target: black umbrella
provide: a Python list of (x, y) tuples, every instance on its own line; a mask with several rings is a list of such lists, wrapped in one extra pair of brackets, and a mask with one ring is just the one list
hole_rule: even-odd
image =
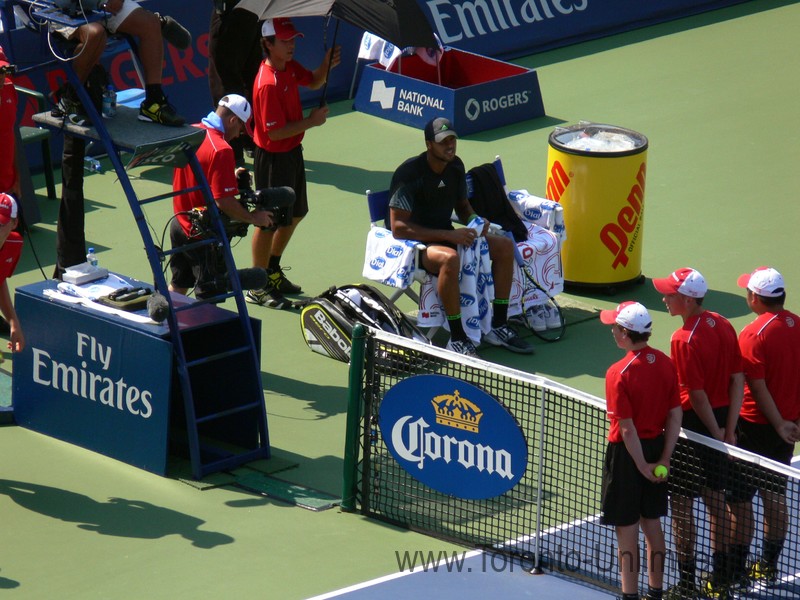
[(240, 0), (236, 8), (243, 8), (255, 14), (261, 19), (283, 17), (332, 16), (371, 33), (392, 43), (401, 48), (411, 46), (431, 48), (438, 47), (433, 31), (425, 15), (416, 0)]

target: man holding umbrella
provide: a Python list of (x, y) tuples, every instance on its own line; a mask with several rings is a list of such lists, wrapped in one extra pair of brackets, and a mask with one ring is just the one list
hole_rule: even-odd
[(253, 91), (254, 139), (255, 143), (254, 170), (256, 189), (281, 186), (291, 187), (296, 193), (292, 224), (274, 231), (256, 230), (252, 242), (253, 266), (267, 268), (269, 282), (263, 290), (250, 290), (245, 297), (248, 302), (280, 309), (292, 308), (292, 303), (283, 295), (301, 293), (301, 288), (288, 280), (280, 267), (281, 258), (297, 226), (308, 211), (305, 170), (301, 143), (307, 129), (325, 124), (329, 110), (327, 106), (314, 107), (305, 117), (300, 100), (299, 85), (318, 90), (326, 81), (329, 70), (340, 63), (340, 49), (336, 46), (327, 52), (323, 61), (314, 71), (310, 71), (294, 60), (295, 42), (297, 37), (303, 37), (288, 18), (266, 19), (262, 27), (262, 46), (265, 56), (256, 78)]

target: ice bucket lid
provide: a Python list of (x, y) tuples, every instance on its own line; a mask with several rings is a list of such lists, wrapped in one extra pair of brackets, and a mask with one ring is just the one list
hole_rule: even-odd
[(642, 134), (629, 129), (612, 125), (581, 121), (577, 124), (565, 127), (556, 127), (549, 137), (549, 144), (554, 148), (569, 154), (601, 157), (618, 157), (636, 154), (645, 151), (648, 146), (648, 139)]

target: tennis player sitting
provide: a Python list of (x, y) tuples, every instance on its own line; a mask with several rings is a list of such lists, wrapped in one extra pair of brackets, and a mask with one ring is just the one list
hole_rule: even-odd
[(621, 572), (622, 600), (638, 600), (639, 558), (638, 533), (640, 525), (647, 543), (648, 600), (662, 600), (666, 548), (660, 517), (667, 515), (668, 504), (666, 478), (670, 459), (678, 438), (682, 416), (676, 368), (668, 356), (648, 345), (651, 329), (651, 319), (645, 307), (635, 302), (624, 302), (615, 309), (601, 311), (601, 322), (611, 325), (614, 340), (619, 348), (626, 351), (625, 357), (608, 368), (606, 375), (607, 416), (610, 422), (602, 483), (602, 502), (601, 523), (614, 526), (618, 542), (618, 556)]
[(459, 275), (461, 268), (457, 246), (471, 246), (479, 234), (486, 238), (492, 263), (491, 271), (494, 282), (495, 296), (492, 303), (492, 328), (482, 339), (489, 344), (504, 347), (514, 352), (525, 354), (533, 353), (533, 347), (521, 338), (507, 323), (509, 301), (514, 265), (514, 243), (507, 237), (488, 234), (488, 221), (480, 234), (470, 227), (454, 228), (450, 220), (454, 209), (461, 223), (467, 224), (476, 216), (467, 198), (466, 178), (464, 164), (456, 154), (457, 136), (448, 119), (436, 118), (427, 123), (425, 130), (426, 152), (405, 161), (394, 173), (390, 189), (390, 203), (391, 227), (395, 238), (422, 241), (427, 247), (421, 254), (421, 266), (432, 275), (438, 276), (437, 291), (442, 302), (451, 334), (447, 349), (469, 356), (477, 356), (475, 346), (466, 334), (461, 318)]

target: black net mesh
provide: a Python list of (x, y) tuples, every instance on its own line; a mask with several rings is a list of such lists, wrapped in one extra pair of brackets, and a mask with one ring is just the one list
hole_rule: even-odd
[[(599, 524), (602, 473), (608, 424), (603, 400), (534, 376), (476, 361), (452, 361), (449, 354), (388, 335), (368, 336), (363, 381), (363, 419), (357, 499), (363, 514), (432, 535), (516, 557), (525, 567), (537, 566), (612, 589), (620, 588), (614, 528)], [(800, 598), (797, 512), (800, 471), (689, 432), (684, 433), (673, 456), (670, 479), (671, 513), (662, 520), (666, 541), (664, 589), (673, 588), (670, 598), (695, 597)], [(382, 400), (389, 389), (409, 377), (432, 374), (449, 376), (476, 385), (506, 407), (522, 429), (527, 442), (528, 468), (517, 485), (502, 495), (482, 500), (465, 499), (435, 491), (415, 478), (393, 459), (378, 425)], [(642, 588), (646, 589), (646, 559), (641, 538)], [(711, 531), (712, 513), (720, 525)], [(714, 493), (707, 485), (718, 487), (724, 488)], [(686, 532), (691, 523), (695, 536)]]

